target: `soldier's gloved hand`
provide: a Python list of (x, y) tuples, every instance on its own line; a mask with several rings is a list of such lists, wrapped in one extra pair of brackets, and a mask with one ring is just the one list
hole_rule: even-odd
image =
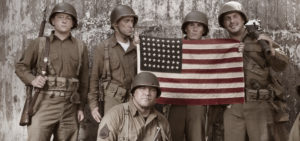
[(47, 80), (47, 77), (43, 77), (40, 75), (36, 77), (31, 83), (32, 86), (35, 87), (39, 88), (43, 88)]
[(79, 122), (83, 120), (84, 118), (84, 114), (82, 110), (78, 110), (77, 114), (78, 120)]
[(96, 120), (99, 124), (102, 118), (99, 112), (99, 107), (97, 107), (92, 110), (92, 115), (95, 120)]
[(275, 49), (273, 48), (273, 44), (277, 45), (276, 44), (269, 36), (268, 36), (264, 34), (260, 34), (257, 40), (264, 40), (268, 42), (270, 49), (272, 57), (273, 56), (275, 56)]

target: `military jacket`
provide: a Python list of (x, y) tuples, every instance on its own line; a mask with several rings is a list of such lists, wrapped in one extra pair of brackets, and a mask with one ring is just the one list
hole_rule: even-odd
[(93, 58), (93, 62), (90, 81), (90, 89), (88, 97), (89, 103), (90, 108), (93, 109), (98, 106), (98, 102), (99, 80), (101, 79), (103, 71), (104, 63), (104, 50), (105, 46), (107, 46), (109, 51), (109, 65), (111, 72), (111, 83), (115, 84), (118, 86), (126, 89), (129, 90), (133, 79), (137, 72), (136, 48), (131, 40), (129, 48), (125, 51), (124, 50), (117, 41), (115, 36), (114, 35), (108, 39), (104, 41), (95, 49)]
[[(167, 120), (163, 115), (153, 108), (149, 116), (145, 119), (138, 111), (132, 100), (129, 101), (129, 102), (118, 105), (114, 107), (105, 115), (100, 123), (98, 131), (97, 141), (153, 141), (155, 134), (158, 133), (158, 141), (167, 141), (171, 140), (171, 136), (169, 124)], [(159, 127), (160, 131), (157, 132)], [(128, 122), (125, 121), (128, 120)]]
[[(48, 65), (47, 76), (61, 77), (68, 78), (75, 78), (79, 80), (79, 85), (78, 92), (80, 96), (81, 105), (80, 108), (82, 108), (86, 102), (88, 89), (88, 53), (86, 45), (83, 46), (83, 51), (81, 55), (79, 52), (77, 40), (71, 35), (64, 40), (60, 40), (59, 38), (54, 35), (54, 31), (50, 36), (50, 46), (49, 59), (50, 65)], [(16, 73), (21, 80), (27, 85), (31, 85), (31, 82), (37, 77), (33, 74), (33, 70), (37, 70), (37, 75), (41, 75), (41, 64), (43, 55), (39, 55), (40, 42), (41, 38), (37, 38), (31, 42), (22, 55), (20, 59), (16, 64)], [(79, 75), (77, 72), (78, 65), (80, 65)], [(81, 62), (79, 62), (79, 53), (81, 56)]]
[(270, 76), (270, 68), (275, 71), (278, 72), (282, 71), (286, 68), (288, 64), (288, 60), (287, 56), (284, 55), (277, 51), (275, 52), (275, 56), (268, 55), (263, 51), (261, 46), (256, 42), (258, 41), (252, 39), (246, 34), (243, 41), (245, 44), (244, 53), (243, 51), (244, 63), (244, 67), (245, 87), (247, 88), (254, 89), (253, 87), (253, 83), (259, 83), (257, 84), (260, 90), (261, 89), (267, 89), (268, 85), (272, 82)]

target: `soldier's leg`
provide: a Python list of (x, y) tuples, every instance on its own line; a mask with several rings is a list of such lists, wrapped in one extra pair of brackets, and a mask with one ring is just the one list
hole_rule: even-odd
[(187, 106), (187, 111), (186, 126), (185, 130), (186, 136), (187, 141), (205, 141), (205, 131), (206, 113), (206, 107), (204, 106), (197, 105), (193, 105), (191, 106)]
[(75, 104), (74, 104), (67, 100), (67, 101), (63, 102), (65, 103), (63, 107), (60, 109), (62, 110), (60, 120), (57, 128), (56, 135), (54, 138), (54, 141), (77, 141), (78, 135), (79, 126), (77, 116), (77, 107), (79, 107)]
[(266, 102), (247, 102), (249, 103), (245, 104), (245, 117), (247, 129), (247, 133), (249, 138), (249, 141), (268, 141), (271, 139), (270, 136), (272, 126), (274, 122), (273, 123), (272, 109), (270, 104)]
[(185, 127), (186, 111), (186, 106), (184, 105), (172, 105), (170, 109), (169, 115), (168, 119), (170, 124), (171, 132), (172, 137), (173, 141), (184, 141), (184, 131)]
[[(246, 133), (246, 129), (245, 124), (244, 117), (238, 116), (235, 114), (234, 115), (235, 108), (233, 105), (231, 108), (227, 108), (224, 113), (224, 137), (225, 141), (245, 141)], [(240, 108), (239, 106), (238, 108)]]
[(32, 118), (32, 122), (30, 126), (28, 126), (28, 141), (49, 141), (55, 127), (58, 122), (60, 115), (60, 111), (58, 111), (59, 105), (56, 104), (56, 100), (50, 97), (50, 95), (45, 95), (47, 94), (40, 93), (39, 97), (43, 97), (39, 104), (38, 103), (39, 106), (35, 114)]

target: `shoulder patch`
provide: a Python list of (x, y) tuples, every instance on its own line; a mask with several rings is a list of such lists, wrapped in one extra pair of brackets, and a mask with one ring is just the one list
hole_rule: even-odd
[(100, 131), (99, 135), (98, 136), (103, 139), (107, 138), (109, 135), (110, 130), (108, 128), (107, 124), (105, 124)]

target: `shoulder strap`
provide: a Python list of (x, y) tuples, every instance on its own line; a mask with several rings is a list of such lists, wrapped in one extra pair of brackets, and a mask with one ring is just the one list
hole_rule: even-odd
[(46, 37), (39, 37), (39, 47), (38, 51), (37, 66), (38, 69), (40, 62), (42, 56), (42, 52), (44, 49), (46, 45)]
[(110, 65), (109, 56), (109, 47), (107, 42), (105, 40), (104, 43), (104, 65), (102, 75), (102, 80), (110, 81), (111, 79)]
[(76, 74), (77, 74), (77, 77), (79, 75), (81, 67), (83, 53), (84, 45), (82, 41), (78, 39), (76, 39), (78, 50), (79, 61)]

